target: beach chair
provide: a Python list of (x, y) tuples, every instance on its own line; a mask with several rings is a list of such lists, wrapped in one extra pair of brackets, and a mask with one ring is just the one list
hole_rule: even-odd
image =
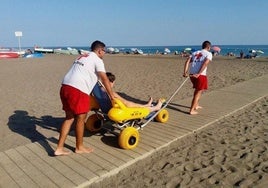
[(155, 120), (159, 122), (164, 123), (168, 121), (169, 115), (168, 111), (162, 108), (158, 111), (154, 112), (150, 112), (148, 108), (144, 107), (126, 107), (119, 99), (115, 99), (111, 101), (104, 87), (100, 81), (98, 81), (93, 90), (91, 96), (91, 110), (93, 113), (88, 118), (85, 125), (88, 130), (94, 133), (100, 131), (100, 129), (103, 129), (117, 136), (118, 136), (118, 142), (120, 147), (124, 149), (131, 149), (135, 148), (138, 144), (139, 140), (139, 133), (138, 131), (148, 124), (150, 121)]

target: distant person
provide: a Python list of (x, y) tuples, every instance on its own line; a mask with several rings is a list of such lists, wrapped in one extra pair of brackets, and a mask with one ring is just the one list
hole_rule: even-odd
[(240, 58), (243, 59), (244, 57), (244, 53), (241, 49), (240, 54)]
[[(141, 104), (130, 101), (125, 99), (118, 94), (119, 93), (113, 92), (114, 97), (115, 97), (121, 101), (125, 106), (130, 107), (144, 107), (149, 109), (151, 111), (149, 112), (157, 111), (161, 109), (163, 103), (163, 99), (159, 99), (157, 104), (156, 105), (152, 105), (153, 100), (150, 96), (150, 98), (147, 104)], [(113, 88), (115, 83), (115, 79), (116, 79), (115, 75), (110, 72), (107, 72), (106, 74), (110, 82), (111, 86), (111, 88)]]
[(187, 59), (185, 63), (183, 76), (185, 77), (190, 76), (191, 81), (193, 85), (194, 90), (195, 89), (189, 113), (192, 115), (198, 114), (197, 110), (201, 108), (203, 108), (199, 105), (199, 101), (201, 97), (202, 91), (208, 89), (208, 85), (207, 74), (207, 68), (208, 64), (212, 61), (212, 54), (210, 51), (211, 47), (211, 43), (208, 41), (204, 41), (202, 44), (202, 50), (200, 50), (193, 52), (189, 58)]
[(90, 98), (89, 96), (93, 89), (99, 78), (106, 88), (107, 92), (111, 99), (115, 98), (114, 97), (109, 80), (106, 75), (105, 67), (103, 62), (103, 58), (105, 54), (105, 44), (100, 41), (94, 41), (91, 45), (91, 51), (89, 54), (83, 55), (76, 59), (71, 67), (63, 79), (60, 94), (61, 99), (66, 116), (61, 128), (60, 132), (59, 141), (56, 149), (54, 153), (56, 156), (61, 155), (67, 155), (71, 153), (64, 150), (64, 144), (71, 127), (71, 126), (75, 121), (76, 142), (75, 153), (89, 153), (93, 151), (93, 149), (85, 146), (83, 144), (84, 126), (88, 111), (90, 110)]

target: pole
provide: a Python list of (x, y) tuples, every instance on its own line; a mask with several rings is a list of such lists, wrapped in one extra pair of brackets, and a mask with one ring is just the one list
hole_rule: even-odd
[(20, 40), (20, 36), (18, 36), (19, 46), (19, 52), (21, 52), (21, 47)]
[(21, 46), (20, 41), (20, 37), (22, 37), (22, 32), (20, 31), (16, 31), (15, 34), (16, 37), (18, 37), (19, 45), (19, 50), (21, 53)]

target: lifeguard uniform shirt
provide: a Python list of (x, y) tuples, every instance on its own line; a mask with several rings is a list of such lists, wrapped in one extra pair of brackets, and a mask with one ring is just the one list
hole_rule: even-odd
[(97, 72), (106, 72), (104, 64), (102, 59), (97, 56), (94, 52), (91, 52), (87, 55), (83, 55), (76, 59), (70, 69), (64, 77), (62, 83), (63, 84), (71, 86), (79, 90), (84, 93), (88, 94), (89, 95), (92, 91), (94, 87), (97, 82), (98, 78)]
[[(197, 51), (192, 53), (191, 58), (192, 58), (190, 68), (190, 74), (198, 74), (202, 66), (206, 59), (212, 60), (212, 53), (204, 49)], [(207, 70), (207, 66), (201, 74), (202, 75), (206, 75)]]

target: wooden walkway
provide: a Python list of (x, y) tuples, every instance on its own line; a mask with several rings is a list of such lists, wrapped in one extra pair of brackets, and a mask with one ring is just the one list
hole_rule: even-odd
[[(242, 109), (268, 95), (268, 74), (248, 81), (236, 84), (236, 85), (207, 93), (202, 96), (202, 104), (205, 108), (201, 110), (200, 115), (192, 116), (186, 114), (189, 110), (190, 99), (179, 101), (175, 101), (167, 108), (170, 114), (169, 121), (165, 124), (153, 122), (140, 131), (140, 141), (137, 147), (133, 150), (124, 150), (117, 147), (117, 138), (112, 135), (108, 135), (104, 136), (100, 134), (85, 137), (84, 140), (88, 145), (94, 146), (94, 152), (90, 154), (81, 154), (83, 155), (72, 154), (68, 156), (54, 157), (52, 155), (57, 142), (57, 138), (50, 138), (45, 141), (37, 142), (11, 149), (0, 153), (0, 187), (24, 187), (28, 188), (33, 187), (51, 187), (85, 187), (90, 185), (94, 182), (100, 181), (109, 176), (117, 173), (122, 169), (134, 163), (147, 157), (156, 151), (185, 136), (201, 129), (237, 111)], [(66, 147), (73, 150), (75, 145), (75, 137), (69, 136), (66, 143)]]

